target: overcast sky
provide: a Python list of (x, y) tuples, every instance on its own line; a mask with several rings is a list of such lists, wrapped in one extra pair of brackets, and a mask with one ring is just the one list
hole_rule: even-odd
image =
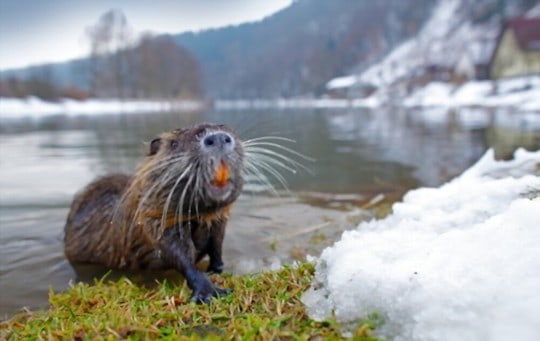
[(101, 15), (112, 8), (122, 9), (129, 23), (137, 32), (150, 31), (157, 33), (176, 33), (213, 27), (218, 27), (261, 19), (289, 5), (292, 0), (0, 0), (0, 70), (40, 63), (62, 61), (86, 55), (88, 51), (88, 45), (84, 35), (85, 28), (96, 23)]

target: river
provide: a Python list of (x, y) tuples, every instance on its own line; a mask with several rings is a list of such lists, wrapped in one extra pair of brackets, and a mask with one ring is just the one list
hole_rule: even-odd
[(0, 121), (0, 317), (8, 316), (24, 306), (33, 308), (46, 306), (49, 287), (56, 291), (66, 289), (73, 280), (90, 280), (97, 273), (95, 269), (73, 269), (63, 256), (63, 227), (69, 206), (74, 194), (97, 176), (111, 172), (131, 172), (144, 155), (144, 142), (148, 142), (159, 132), (204, 121), (225, 123), (233, 127), (243, 140), (261, 136), (283, 136), (297, 141), (286, 145), (314, 160), (300, 160), (311, 171), (285, 175), (290, 193), (281, 188), (278, 195), (258, 192), (256, 186), (248, 186), (233, 211), (224, 246), (226, 272), (243, 273), (277, 267), (283, 262), (304, 258), (308, 254), (316, 255), (323, 247), (339, 237), (342, 230), (354, 227), (359, 220), (371, 218), (368, 213), (359, 209), (372, 199), (383, 195), (393, 200), (398, 199), (406, 190), (420, 186), (436, 186), (447, 181), (471, 165), (491, 146), (499, 158), (508, 158), (517, 147), (540, 149), (539, 113), (526, 114), (480, 109), (455, 110), (431, 109), (422, 110), (389, 108), (376, 110), (358, 109), (315, 109), (256, 111), (239, 110), (169, 113), (127, 114), (83, 116), (57, 116)]

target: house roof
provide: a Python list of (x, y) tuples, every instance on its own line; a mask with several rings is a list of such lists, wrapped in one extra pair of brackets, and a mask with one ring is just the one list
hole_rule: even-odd
[(512, 30), (519, 45), (523, 50), (532, 51), (540, 51), (540, 18), (517, 18), (519, 19), (514, 19), (508, 22), (508, 28)]

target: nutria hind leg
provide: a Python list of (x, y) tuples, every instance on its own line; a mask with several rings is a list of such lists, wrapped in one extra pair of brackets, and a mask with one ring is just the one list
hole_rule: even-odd
[(160, 243), (160, 248), (163, 256), (166, 261), (183, 275), (189, 287), (192, 291), (192, 295), (191, 300), (198, 303), (210, 303), (211, 298), (227, 295), (231, 290), (216, 287), (209, 279), (206, 275), (197, 269), (195, 264), (196, 258), (195, 246), (192, 241), (191, 236), (187, 233), (186, 229), (180, 226), (166, 229)]
[(224, 263), (222, 257), (222, 247), (227, 220), (219, 220), (212, 225), (210, 237), (208, 241), (207, 250), (208, 256), (209, 254), (210, 262), (207, 271), (213, 273), (223, 273)]
[(207, 270), (208, 273), (222, 273), (224, 268), (224, 264), (221, 258), (222, 257), (216, 258), (212, 258), (212, 256), (210, 256), (210, 262), (208, 267)]

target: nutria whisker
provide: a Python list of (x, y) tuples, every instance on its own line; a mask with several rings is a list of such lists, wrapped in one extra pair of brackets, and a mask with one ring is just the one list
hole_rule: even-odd
[(243, 141), (243, 145), (245, 146), (255, 142), (264, 141), (279, 141), (291, 143), (296, 143), (296, 140), (293, 139), (280, 136), (261, 136), (259, 137), (258, 137)]
[[(136, 172), (140, 177), (134, 180), (133, 180), (127, 190), (123, 197), (128, 197), (130, 193), (134, 188), (136, 189), (142, 179), (146, 178), (149, 174), (154, 173), (158, 170), (163, 169), (167, 170), (166, 168), (173, 163), (177, 162), (178, 158), (172, 157), (161, 161), (156, 164), (149, 163), (144, 165), (144, 166), (139, 168)], [(160, 182), (157, 182), (153, 187), (160, 185)]]
[(286, 151), (287, 152), (299, 157), (307, 161), (314, 161), (314, 159), (299, 152), (293, 149), (271, 141), (279, 141), (291, 143), (296, 143), (296, 140), (288, 138), (277, 136), (267, 136), (261, 137), (251, 139), (243, 142), (243, 146), (246, 148), (251, 146), (262, 145), (269, 146)]
[(250, 160), (245, 159), (247, 160), (246, 161), (244, 172), (246, 176), (245, 177), (249, 179), (249, 175), (252, 175), (260, 181), (261, 181), (263, 185), (267, 188), (275, 195), (279, 195), (275, 187), (264, 173)]
[(296, 175), (297, 169), (305, 166), (288, 157), (278, 153), (272, 150), (259, 147), (252, 147), (245, 150), (246, 157), (255, 160), (255, 161), (260, 159), (267, 161), (288, 171)]
[[(132, 223), (135, 223), (142, 211), (146, 202), (153, 194), (167, 186), (170, 181), (178, 175), (168, 169), (166, 172), (159, 175), (154, 183), (143, 195), (139, 200), (137, 207), (132, 218)], [(142, 168), (143, 170), (136, 173), (139, 175), (138, 179), (144, 178), (162, 168), (170, 166), (171, 164), (179, 162), (182, 159), (178, 157), (171, 157), (170, 159), (160, 162), (156, 165), (147, 169)], [(120, 203), (125, 199), (132, 196), (132, 191), (137, 189), (142, 184), (133, 181), (127, 190)], [(180, 175), (181, 178), (183, 176), (188, 172), (190, 167), (187, 168), (185, 172)]]
[[(260, 141), (262, 142), (256, 142), (243, 145), (245, 149), (248, 150), (254, 147), (262, 147), (265, 149), (273, 151), (277, 153), (277, 151), (271, 149), (266, 147), (270, 147), (289, 153), (306, 161), (312, 162), (316, 160), (299, 152), (298, 152), (293, 149), (276, 143), (268, 142), (264, 142)], [(292, 162), (297, 163), (297, 161), (293, 159), (290, 159)], [(280, 154), (280, 155), (285, 156), (284, 154)]]
[[(255, 154), (259, 155), (263, 154), (271, 158), (266, 159), (274, 159), (273, 164), (278, 165), (294, 174), (295, 174), (297, 170), (301, 169), (307, 172), (308, 174), (313, 175), (312, 171), (301, 163), (292, 157), (296, 157), (309, 162), (314, 162), (315, 160), (290, 148), (274, 142), (267, 142), (273, 140), (294, 143), (297, 141), (291, 139), (274, 136), (269, 136), (267, 137), (256, 138), (244, 143), (244, 148), (247, 158), (250, 158), (250, 155)], [(281, 160), (284, 162), (277, 162), (276, 158)], [(292, 155), (293, 156), (286, 155), (285, 153)], [(289, 168), (293, 166), (293, 170)]]
[[(195, 218), (198, 219), (200, 218), (198, 205), (199, 203), (199, 198), (202, 196), (201, 191), (202, 187), (203, 187), (201, 183), (201, 177), (196, 177), (194, 188), (196, 189), (192, 191), (191, 194), (188, 211), (188, 216), (192, 216), (192, 209), (194, 206), (195, 210)], [(197, 162), (196, 166), (198, 170), (200, 167)], [(180, 215), (180, 210), (179, 213)]]
[(311, 170), (296, 159), (313, 162), (315, 160), (311, 158), (279, 143), (279, 142), (296, 143), (296, 140), (278, 136), (264, 136), (251, 139), (243, 142), (246, 163), (245, 172), (247, 178), (251, 174), (276, 195), (278, 194), (269, 177), (274, 178), (285, 190), (289, 191), (287, 182), (280, 170), (284, 170), (295, 175), (299, 170), (303, 170), (312, 175)]
[[(262, 172), (262, 171), (266, 171), (270, 175), (277, 180), (286, 191), (289, 192), (289, 188), (288, 187), (287, 182), (282, 174), (277, 170), (269, 163), (264, 160), (260, 155), (256, 155), (252, 154), (248, 156), (251, 159), (247, 162), (252, 162), (253, 165)], [(249, 155), (246, 152), (246, 156)], [(246, 161), (248, 158), (246, 157)]]
[[(192, 167), (189, 165), (187, 165), (183, 173), (179, 176), (170, 190), (165, 202), (162, 212), (161, 223), (161, 227), (164, 231), (166, 227), (166, 223), (168, 216), (168, 211), (170, 203), (176, 189), (179, 184), (184, 178), (184, 176), (190, 172)], [(178, 204), (178, 209), (180, 213), (183, 207), (184, 199), (186, 192), (191, 184), (193, 177), (193, 173), (191, 173), (185, 185), (181, 195), (180, 200)], [(183, 215), (179, 214), (177, 219), (180, 219), (180, 224)]]

